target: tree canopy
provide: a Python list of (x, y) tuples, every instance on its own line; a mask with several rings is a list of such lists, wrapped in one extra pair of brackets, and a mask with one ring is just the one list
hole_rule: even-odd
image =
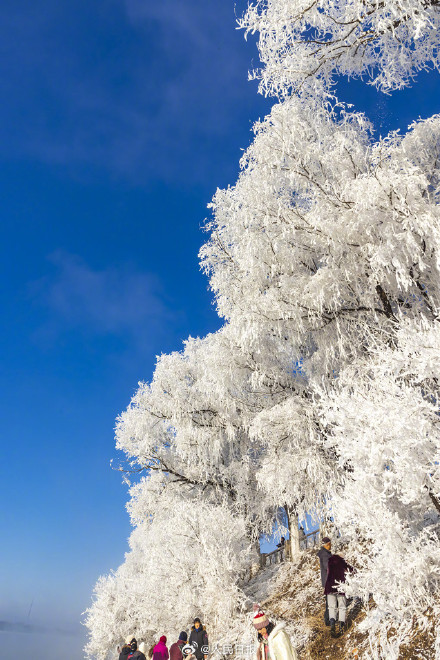
[(146, 637), (151, 629), (173, 629), (176, 610), (189, 622), (197, 604), (219, 635), (233, 614), (244, 631), (245, 596), (240, 584), (254, 557), (260, 533), (269, 531), (280, 506), (300, 516), (331, 519), (341, 533), (359, 544), (359, 570), (348, 580), (347, 593), (375, 600), (364, 622), (373, 658), (396, 657), (411, 625), (428, 625), (428, 615), (439, 621), (440, 552), (439, 545), (440, 483), (439, 387), (440, 115), (414, 122), (403, 136), (397, 131), (377, 140), (368, 119), (334, 97), (332, 85), (337, 75), (361, 76), (387, 93), (406, 85), (421, 68), (438, 67), (438, 29), (440, 8), (437, 2), (262, 0), (251, 4), (238, 24), (247, 31), (260, 32), (260, 91), (279, 97), (268, 116), (254, 126), (255, 138), (243, 156), (237, 184), (215, 193), (206, 227), (209, 236), (200, 253), (201, 265), (209, 280), (223, 328), (202, 339), (189, 339), (181, 352), (160, 356), (151, 383), (141, 383), (128, 409), (117, 420), (117, 447), (126, 454), (129, 469), (143, 476), (132, 488), (128, 508), (135, 527), (125, 562), (115, 573), (99, 580), (87, 619), (90, 656), (102, 659), (127, 630)]

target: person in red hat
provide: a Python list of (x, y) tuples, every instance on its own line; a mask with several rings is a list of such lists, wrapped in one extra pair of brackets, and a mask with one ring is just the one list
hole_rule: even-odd
[(254, 611), (253, 624), (257, 631), (258, 644), (257, 653), (257, 660), (298, 660), (296, 652), (292, 645), (291, 641), (285, 630), (285, 623), (283, 622), (276, 625), (272, 623), (261, 609), (259, 604), (254, 604)]
[(156, 645), (153, 650), (153, 660), (169, 660), (169, 654), (168, 649), (166, 645), (167, 639), (165, 635), (161, 636), (159, 641)]

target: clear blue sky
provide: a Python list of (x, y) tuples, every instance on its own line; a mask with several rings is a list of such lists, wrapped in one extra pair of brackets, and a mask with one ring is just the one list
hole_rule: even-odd
[[(114, 418), (128, 403), (139, 381), (151, 378), (156, 354), (178, 349), (187, 335), (203, 335), (219, 326), (196, 255), (204, 237), (200, 229), (215, 188), (235, 183), (241, 149), (249, 145), (251, 124), (268, 111), (271, 102), (256, 94), (256, 84), (247, 82), (247, 70), (258, 62), (255, 45), (235, 29), (234, 0), (39, 0), (3, 0), (0, 9), (0, 195), (2, 216), (1, 301), (2, 393), (1, 514), (2, 554), (0, 622), (34, 626), (26, 632), (0, 633), (0, 656), (9, 657), (17, 643), (35, 660), (56, 660), (62, 647), (64, 660), (79, 660), (84, 634), (79, 623), (97, 577), (122, 563), (130, 528), (124, 507), (128, 496), (119, 474), (110, 468), (110, 459), (117, 458), (113, 437)], [(422, 75), (414, 89), (387, 98), (359, 83), (341, 86), (341, 95), (369, 113), (381, 133), (440, 110), (439, 75)], [(238, 13), (246, 4), (242, 1), (235, 5)]]

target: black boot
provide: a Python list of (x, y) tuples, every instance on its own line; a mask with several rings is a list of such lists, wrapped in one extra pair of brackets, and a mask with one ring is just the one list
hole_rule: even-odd
[(346, 625), (345, 622), (340, 622), (340, 626), (339, 627), (341, 636), (343, 634), (346, 629)]
[(324, 622), (327, 627), (330, 626), (330, 622), (329, 611), (328, 607), (327, 596), (325, 598), (325, 605), (324, 618)]
[(336, 637), (335, 623), (335, 619), (330, 619), (330, 633), (332, 637)]

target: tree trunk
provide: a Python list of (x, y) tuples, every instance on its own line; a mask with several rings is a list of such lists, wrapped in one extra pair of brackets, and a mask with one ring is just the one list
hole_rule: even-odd
[(299, 534), (298, 517), (299, 516), (295, 515), (291, 517), (291, 522), (289, 531), (290, 535), (291, 547), (291, 553), (292, 559), (296, 557), (300, 554), (300, 541)]
[(262, 566), (262, 558), (260, 544), (259, 533), (256, 538), (256, 531), (253, 522), (248, 524), (246, 530), (246, 535), (250, 542), (251, 547), (251, 551), (249, 559), (249, 579), (251, 579), (258, 571)]
[(300, 553), (299, 521), (298, 516), (295, 510), (291, 507), (285, 506), (288, 523), (290, 539), (290, 552), (291, 560), (297, 557)]

